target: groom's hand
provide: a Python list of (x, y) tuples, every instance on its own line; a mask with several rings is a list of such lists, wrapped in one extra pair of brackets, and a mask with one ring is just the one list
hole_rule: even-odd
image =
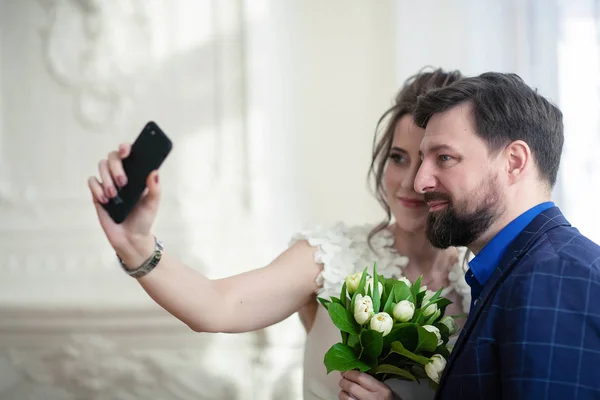
[(338, 400), (402, 400), (398, 398), (395, 399), (393, 394), (388, 386), (369, 375), (358, 371), (347, 371), (342, 374), (342, 378), (339, 383), (342, 390), (338, 396)]

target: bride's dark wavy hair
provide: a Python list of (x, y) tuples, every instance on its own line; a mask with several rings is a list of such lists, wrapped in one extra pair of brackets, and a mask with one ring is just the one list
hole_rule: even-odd
[[(369, 247), (373, 237), (388, 226), (391, 220), (391, 211), (386, 199), (385, 189), (383, 183), (383, 177), (393, 142), (395, 127), (402, 116), (413, 113), (418, 97), (429, 90), (446, 86), (463, 78), (462, 74), (457, 70), (447, 72), (440, 68), (425, 67), (416, 74), (410, 77), (404, 82), (403, 86), (397, 94), (392, 105), (380, 118), (377, 124), (373, 141), (372, 159), (368, 175), (368, 179), (371, 184), (371, 189), (388, 217), (372, 229), (368, 236)], [(426, 71), (432, 69), (434, 71)]]

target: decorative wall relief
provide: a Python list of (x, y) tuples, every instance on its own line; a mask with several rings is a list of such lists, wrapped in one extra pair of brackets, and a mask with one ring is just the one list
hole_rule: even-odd
[[(252, 376), (247, 373), (249, 364), (244, 366), (243, 360), (235, 360), (241, 375), (230, 375), (206, 368), (205, 346), (197, 346), (203, 340), (190, 340), (191, 334), (173, 333), (171, 339), (166, 338), (152, 345), (152, 336), (139, 332), (137, 343), (119, 343), (112, 333), (74, 334), (55, 337), (60, 342), (14, 347), (5, 352), (0, 351), (0, 359), (6, 358), (12, 370), (3, 370), (4, 374), (13, 375), (12, 383), (0, 388), (0, 399), (14, 399), (9, 394), (39, 388), (52, 388), (55, 393), (63, 393), (74, 399), (98, 400), (119, 399), (125, 400), (159, 398), (180, 400), (205, 399), (244, 399), (243, 393), (251, 388)], [(54, 400), (62, 397), (47, 394), (46, 400)]]
[(201, 368), (201, 355), (198, 349), (134, 349), (116, 343), (99, 335), (81, 335), (68, 338), (62, 344), (55, 346), (47, 346), (41, 349), (13, 349), (8, 352), (9, 359), (25, 380), (40, 385), (60, 388), (77, 399), (96, 400), (106, 399), (125, 400), (157, 398), (178, 400), (207, 399), (232, 399), (239, 398), (234, 380), (214, 375), (210, 372)]
[(37, 0), (47, 14), (47, 22), (40, 32), (42, 43), (42, 59), (49, 73), (54, 80), (72, 93), (74, 115), (84, 128), (97, 129), (104, 128), (120, 117), (125, 110), (132, 81), (123, 78), (149, 60), (149, 55), (152, 32), (148, 25), (147, 8), (149, 1), (137, 0), (110, 1), (92, 0)]

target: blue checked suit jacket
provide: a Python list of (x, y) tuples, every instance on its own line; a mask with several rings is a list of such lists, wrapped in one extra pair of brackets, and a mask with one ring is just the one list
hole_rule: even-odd
[(464, 328), (458, 339), (439, 384), (436, 399), (508, 399), (513, 400), (562, 399), (600, 399), (600, 247), (582, 235), (568, 223), (558, 208), (553, 207), (538, 215), (509, 246), (504, 256), (473, 306)]

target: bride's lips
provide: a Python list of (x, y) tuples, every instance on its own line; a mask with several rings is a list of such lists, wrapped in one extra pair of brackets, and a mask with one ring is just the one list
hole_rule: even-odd
[(403, 197), (398, 197), (399, 202), (405, 207), (410, 208), (420, 208), (426, 206), (426, 205), (425, 201)]
[(447, 206), (449, 202), (447, 201), (431, 201), (426, 204), (429, 206), (429, 211), (431, 212), (438, 211), (442, 209)]

